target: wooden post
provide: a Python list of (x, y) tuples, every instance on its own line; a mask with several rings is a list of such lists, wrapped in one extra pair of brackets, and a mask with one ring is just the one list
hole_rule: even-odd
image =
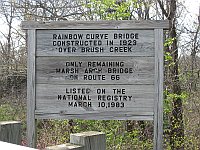
[(84, 150), (84, 147), (79, 145), (69, 144), (71, 143), (65, 143), (67, 144), (63, 144), (54, 146), (46, 147), (45, 150)]
[(106, 141), (105, 134), (101, 132), (90, 131), (88, 132), (78, 133), (74, 134), (70, 134), (70, 143), (79, 145), (83, 145), (84, 146), (84, 150), (106, 150)]
[(31, 147), (35, 148), (36, 146), (36, 129), (35, 108), (35, 48), (36, 40), (35, 42), (36, 35), (35, 30), (29, 30), (28, 33), (28, 61), (27, 68), (28, 66), (27, 79), (27, 138), (28, 146)]
[(0, 122), (0, 141), (2, 141), (6, 142), (20, 145), (21, 143), (21, 122), (19, 121), (2, 121), (4, 122)]
[(155, 29), (155, 55), (156, 53), (155, 60), (155, 84), (156, 98), (154, 106), (154, 150), (162, 150), (163, 148), (163, 77), (164, 79), (163, 70), (163, 33), (163, 29)]

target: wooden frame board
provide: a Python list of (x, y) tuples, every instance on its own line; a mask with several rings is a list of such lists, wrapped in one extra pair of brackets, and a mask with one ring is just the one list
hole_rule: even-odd
[(22, 28), (28, 30), (28, 81), (27, 92), (28, 98), (27, 107), (27, 118), (28, 142), (30, 147), (34, 147), (35, 140), (35, 123), (36, 119), (71, 119), (75, 118), (86, 119), (115, 120), (154, 120), (154, 149), (162, 149), (162, 112), (163, 90), (163, 30), (168, 28), (168, 21), (110, 21), (88, 22), (81, 21), (77, 22), (68, 22), (62, 21), (60, 22), (22, 22)]

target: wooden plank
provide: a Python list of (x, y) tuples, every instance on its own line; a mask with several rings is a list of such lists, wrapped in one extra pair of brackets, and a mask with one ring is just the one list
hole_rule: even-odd
[[(76, 111), (80, 111), (81, 110), (86, 111), (92, 110), (90, 111), (99, 110), (106, 110), (106, 106), (105, 107), (101, 106), (98, 106), (98, 102), (124, 102), (124, 106), (118, 106), (108, 107), (107, 109), (112, 110), (117, 110), (115, 111), (122, 110), (120, 111), (129, 109), (127, 108), (140, 107), (147, 107), (152, 108), (154, 104), (154, 97), (155, 99), (154, 90), (154, 86), (152, 85), (121, 85), (117, 87), (116, 85), (61, 85), (37, 84), (36, 95), (36, 109), (43, 109), (45, 110), (49, 108), (54, 108), (70, 109), (70, 107)], [(74, 108), (74, 106), (69, 105), (68, 102), (75, 102), (73, 101), (84, 102), (91, 102), (93, 106), (89, 106), (88, 110), (84, 107), (80, 108), (77, 105), (77, 108)], [(142, 103), (146, 102), (146, 104)]]
[[(83, 114), (66, 114), (60, 115), (60, 113), (45, 113), (37, 112), (36, 110), (36, 118), (39, 119), (79, 119), (96, 120), (147, 120), (152, 121), (153, 119), (153, 113), (139, 114), (141, 115), (135, 114), (119, 114), (112, 116), (114, 115), (104, 115), (101, 113), (87, 114), (81, 115)], [(86, 119), (84, 115), (87, 115), (87, 117)]]
[(69, 143), (64, 144), (58, 145), (46, 147), (44, 150), (84, 150), (84, 147), (82, 146)]
[(27, 76), (27, 138), (28, 146), (31, 147), (35, 147), (36, 145), (36, 136), (35, 119), (35, 82), (35, 49), (36, 45), (35, 41), (36, 36), (35, 35), (35, 30), (28, 30), (28, 58), (27, 71), (28, 69)]
[(163, 148), (163, 82), (164, 78), (163, 71), (163, 34), (163, 30), (161, 29), (155, 29), (155, 50), (156, 54), (155, 59), (155, 72), (157, 72), (156, 75), (155, 80), (155, 84), (156, 96), (154, 108), (154, 150), (162, 150)]
[(154, 95), (154, 85), (121, 85), (117, 87), (116, 85), (59, 85), (41, 84), (37, 84), (36, 93), (36, 117), (42, 117), (51, 116), (56, 114), (59, 119), (61, 115), (64, 118), (71, 118), (76, 117), (84, 119), (109, 119), (117, 119), (118, 117), (122, 119), (123, 117), (127, 119), (133, 117), (133, 115), (153, 115)]
[(154, 56), (154, 30), (71, 30), (68, 29), (64, 30), (37, 30), (37, 51), (36, 55), (39, 56)]
[(106, 29), (104, 30), (111, 29), (155, 29), (159, 28), (164, 29), (168, 29), (169, 27), (169, 21), (167, 20), (125, 20), (115, 21), (111, 20), (113, 21), (52, 21), (46, 22), (40, 21), (42, 22), (28, 21), (23, 21), (21, 25), (22, 29)]
[(81, 145), (85, 146), (84, 147), (84, 150), (106, 150), (106, 137), (105, 133), (93, 131), (88, 131), (90, 132), (84, 132), (80, 133), (70, 134), (70, 143)]
[(22, 134), (21, 133), (21, 122), (19, 121), (1, 121), (0, 124), (0, 141), (2, 141), (15, 144), (21, 145)]
[(154, 74), (155, 76), (154, 67), (154, 57), (38, 57), (36, 60), (36, 83), (44, 83), (65, 84), (154, 84)]

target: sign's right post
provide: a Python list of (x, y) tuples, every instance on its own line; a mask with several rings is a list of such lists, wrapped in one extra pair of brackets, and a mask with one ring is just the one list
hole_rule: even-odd
[(154, 111), (154, 150), (162, 150), (163, 148), (163, 77), (164, 79), (163, 70), (163, 39), (164, 41), (163, 34), (163, 29), (154, 29), (155, 35), (155, 91), (156, 91)]

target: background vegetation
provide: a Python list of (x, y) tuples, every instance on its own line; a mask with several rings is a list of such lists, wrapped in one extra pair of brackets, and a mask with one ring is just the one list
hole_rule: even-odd
[[(78, 0), (8, 0), (0, 0), (0, 15), (3, 22), (0, 32), (0, 121), (11, 120), (21, 120), (23, 123), (23, 139), (22, 144), (26, 146), (26, 75), (27, 71), (26, 64), (27, 55), (26, 42), (26, 32), (21, 30), (18, 25), (20, 21), (28, 20), (42, 21), (83, 20), (159, 20), (168, 19), (170, 23), (169, 31), (166, 32), (165, 51), (165, 72), (164, 113), (164, 148), (169, 150), (180, 149), (196, 150), (200, 149), (200, 69), (200, 17), (192, 18), (195, 20), (184, 23), (187, 13), (187, 9), (180, 1), (172, 0)], [(93, 130), (105, 132), (107, 137), (107, 149), (112, 150), (125, 150), (142, 149), (147, 150), (153, 148), (153, 122), (147, 121), (110, 121), (76, 120), (39, 120), (37, 123), (38, 132), (37, 147), (42, 148), (52, 145), (68, 142), (70, 133)]]

